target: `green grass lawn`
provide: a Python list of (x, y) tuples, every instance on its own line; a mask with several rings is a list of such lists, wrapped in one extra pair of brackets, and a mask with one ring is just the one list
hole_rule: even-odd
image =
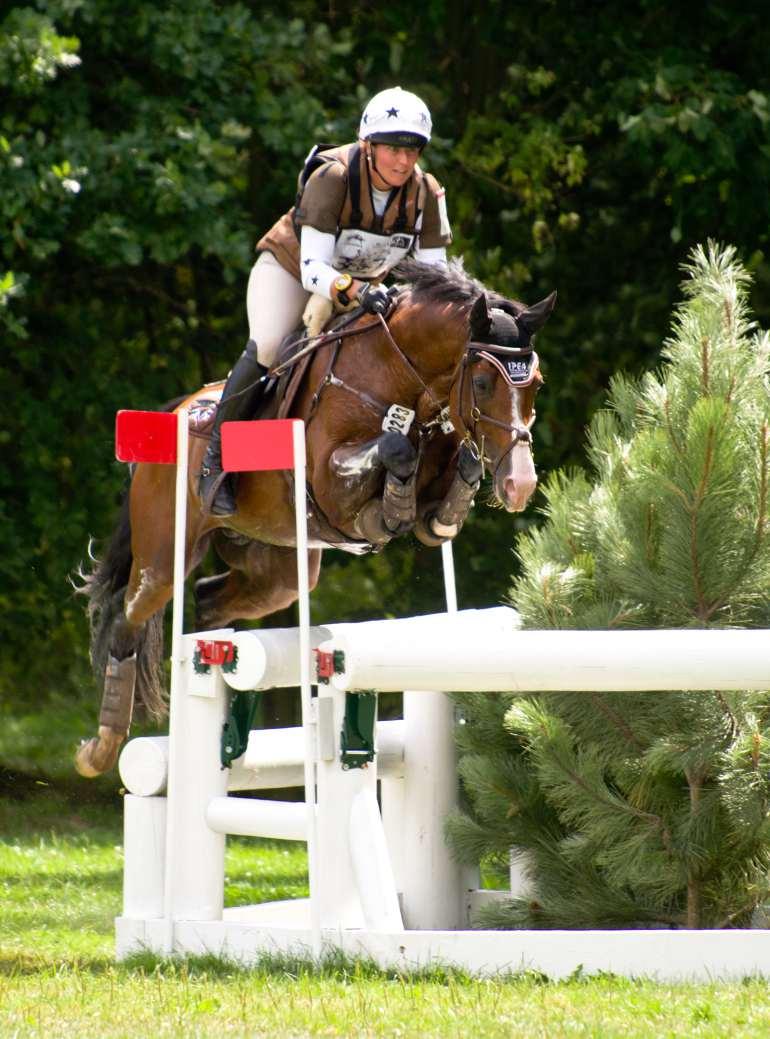
[[(506, 979), (475, 980), (455, 971), (402, 976), (350, 961), (328, 961), (319, 971), (289, 959), (267, 959), (248, 971), (216, 960), (173, 962), (145, 956), (117, 966), (113, 959), (113, 918), (120, 912), (122, 855), (119, 805), (77, 804), (46, 787), (36, 796), (0, 800), (0, 1039), (25, 1037), (107, 1039), (122, 1037), (286, 1037), (321, 1036), (464, 1037), (556, 1036), (635, 1037), (755, 1037), (770, 1034), (770, 997), (766, 983), (757, 979), (731, 984), (673, 985), (605, 977), (553, 982), (532, 974)], [(228, 905), (306, 895), (305, 855), (303, 847), (271, 842), (231, 840), (228, 847), (226, 900)]]

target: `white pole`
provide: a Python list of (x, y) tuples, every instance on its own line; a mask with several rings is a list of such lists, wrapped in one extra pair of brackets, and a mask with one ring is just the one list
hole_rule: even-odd
[[(447, 929), (459, 926), (461, 919), (462, 888), (465, 883), (459, 867), (452, 859), (443, 837), (443, 820), (458, 804), (456, 753), (454, 743), (454, 707), (445, 692), (426, 693), (405, 688), (403, 695), (403, 710), (405, 725), (405, 780), (406, 796), (403, 807), (404, 834), (401, 851), (403, 858), (403, 903), (407, 926), (417, 929)], [(458, 614), (452, 542), (447, 540), (441, 548), (447, 614)]]
[(179, 795), (179, 782), (175, 774), (176, 744), (179, 738), (179, 711), (176, 703), (182, 686), (184, 596), (188, 467), (188, 410), (181, 407), (177, 413), (177, 450), (175, 500), (172, 637), (169, 712), (169, 773), (167, 799), (166, 853), (164, 893), (164, 954), (172, 955), (174, 947), (174, 922), (172, 908), (172, 899), (175, 881), (177, 836), (176, 802)]
[(304, 778), (307, 826), (308, 870), (313, 954), (319, 958), (321, 951), (320, 906), (317, 884), (317, 821), (315, 783), (316, 729), (312, 713), (312, 700), (310, 670), (310, 625), (306, 479), (305, 424), (297, 419), (293, 424), (296, 542), (298, 582), (299, 624), (299, 653), (302, 720), (304, 735)]
[[(456, 587), (456, 579), (453, 555), (453, 540), (446, 540), (441, 546), (447, 614), (456, 614), (458, 609)], [(446, 795), (451, 799), (452, 809), (459, 803), (459, 782), (457, 776), (457, 765), (458, 757), (454, 740), (454, 729), (457, 722), (457, 712), (453, 710), (450, 731), (441, 734), (441, 741), (437, 747), (437, 753), (448, 753), (447, 747), (450, 742), (454, 750), (453, 759), (454, 778), (451, 780), (452, 786)], [(468, 892), (481, 887), (480, 869), (478, 865), (463, 864), (459, 867), (461, 888), (466, 902)], [(465, 908), (461, 907), (460, 926), (464, 925)]]
[(441, 550), (446, 603), (447, 613), (456, 613), (458, 608), (457, 601), (455, 574), (453, 555), (453, 544), (451, 540), (442, 542)]

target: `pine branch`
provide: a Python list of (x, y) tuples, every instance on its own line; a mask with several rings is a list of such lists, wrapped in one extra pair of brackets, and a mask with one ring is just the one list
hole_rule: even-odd
[(708, 335), (703, 335), (701, 342), (701, 388), (704, 396), (708, 396), (710, 391), (709, 380), (710, 371), (709, 356), (709, 349), (710, 341)]
[[(688, 862), (687, 891), (687, 928), (696, 929), (700, 926), (701, 892), (702, 877), (693, 868)], [(684, 771), (688, 782), (690, 797), (691, 815), (697, 815), (699, 808), (700, 798), (704, 776), (703, 768), (694, 773), (689, 769)]]
[(698, 511), (702, 505), (707, 491), (709, 478), (712, 474), (714, 454), (714, 428), (710, 426), (708, 432), (706, 447), (706, 455), (701, 479), (695, 493), (695, 499), (690, 508), (691, 519), (690, 542), (690, 549), (693, 578), (700, 619), (705, 622), (712, 615), (716, 604), (708, 607), (704, 601), (703, 584), (700, 561), (697, 546), (697, 529)]
[(766, 421), (762, 426), (760, 433), (760, 481), (758, 510), (754, 542), (755, 546), (754, 555), (758, 554), (764, 538), (767, 521), (768, 487), (768, 451), (770, 443), (770, 430)]
[(729, 384), (724, 396), (725, 402), (731, 405), (737, 382), (737, 374), (734, 370), (731, 375)]
[(645, 747), (644, 743), (638, 739), (629, 725), (622, 717), (607, 704), (604, 697), (600, 694), (594, 692), (589, 694), (589, 699), (616, 729), (623, 735), (627, 742), (638, 750), (643, 751)]
[(730, 913), (715, 924), (715, 929), (727, 929), (733, 921), (741, 917), (745, 917), (757, 907), (757, 902), (756, 898), (752, 898), (738, 909)]
[(722, 691), (718, 690), (715, 691), (717, 701), (721, 704), (730, 721), (730, 742), (734, 742), (740, 734), (741, 730), (739, 724)]
[(759, 452), (760, 456), (759, 496), (753, 542), (744, 553), (736, 567), (734, 578), (728, 584), (724, 595), (713, 605), (712, 614), (720, 611), (730, 600), (734, 594), (735, 590), (758, 556), (763, 546), (767, 523), (768, 497), (768, 468), (770, 449), (770, 429), (765, 421), (761, 427)]
[(670, 409), (670, 397), (666, 395), (663, 407), (664, 414), (666, 421), (666, 427), (668, 438), (677, 457), (681, 460), (684, 456), (684, 445), (677, 438), (675, 434), (674, 427), (672, 423)]
[(600, 795), (575, 771), (569, 768), (558, 755), (553, 759), (563, 773), (578, 787), (598, 804), (606, 806), (617, 812), (630, 815), (641, 820), (653, 823), (654, 827), (660, 833), (662, 844), (669, 854), (673, 854), (673, 849), (670, 831), (660, 816), (645, 812), (632, 806), (626, 801), (620, 801), (616, 798)]

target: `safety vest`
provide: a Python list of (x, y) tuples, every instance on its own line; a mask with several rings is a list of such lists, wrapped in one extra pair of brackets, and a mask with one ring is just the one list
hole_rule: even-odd
[[(299, 178), (296, 204), (258, 241), (257, 250), (271, 252), (286, 270), (300, 281), (300, 230), (304, 223), (335, 234), (335, 247), (332, 266), (357, 278), (379, 280), (413, 249), (418, 233), (424, 238), (426, 232), (444, 244), (451, 239), (442, 189), (434, 177), (415, 166), (412, 176), (402, 187), (391, 191), (384, 213), (378, 217), (372, 203), (368, 163), (359, 143), (311, 152)], [(312, 177), (312, 189), (306, 187)], [(434, 226), (426, 226), (426, 219)]]

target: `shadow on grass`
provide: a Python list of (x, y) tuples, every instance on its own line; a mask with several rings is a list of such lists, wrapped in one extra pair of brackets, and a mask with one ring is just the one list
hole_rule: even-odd
[(39, 834), (48, 835), (52, 832), (64, 835), (93, 834), (96, 830), (103, 831), (104, 836), (119, 834), (122, 828), (122, 798), (114, 780), (95, 783), (76, 777), (71, 781), (53, 781), (42, 776), (16, 772), (0, 766), (0, 838), (7, 839), (22, 834), (25, 841)]
[[(315, 978), (353, 984), (360, 981), (379, 980), (418, 982), (449, 985), (476, 984), (480, 980), (461, 968), (438, 964), (418, 969), (381, 968), (371, 959), (350, 956), (340, 951), (328, 951), (317, 962), (313, 957), (279, 953), (263, 953), (252, 963), (245, 965), (236, 960), (210, 955), (180, 959), (166, 958), (150, 953), (137, 953), (123, 961), (120, 966), (122, 970), (164, 978), (173, 977), (224, 979), (238, 975), (246, 977), (279, 977), (297, 980)], [(494, 980), (533, 985), (551, 984), (547, 975), (530, 969), (516, 972), (502, 972), (494, 975)]]
[[(245, 965), (235, 960), (208, 955), (183, 958), (162, 957), (148, 952), (135, 954), (119, 963), (108, 957), (93, 957), (73, 958), (66, 961), (27, 953), (0, 953), (0, 977), (14, 977), (79, 975), (150, 978), (157, 980), (227, 980), (235, 977), (252, 978), (278, 978), (297, 980), (317, 979), (352, 984), (363, 981), (384, 980), (399, 982), (451, 985), (478, 984), (478, 979), (458, 968), (439, 965), (413, 970), (383, 969), (370, 959), (351, 957), (341, 952), (329, 952), (318, 963), (311, 958), (287, 954), (265, 953), (252, 964)], [(526, 970), (513, 973), (501, 973), (493, 976), (494, 981), (539, 986), (553, 983), (546, 975), (535, 971)]]

